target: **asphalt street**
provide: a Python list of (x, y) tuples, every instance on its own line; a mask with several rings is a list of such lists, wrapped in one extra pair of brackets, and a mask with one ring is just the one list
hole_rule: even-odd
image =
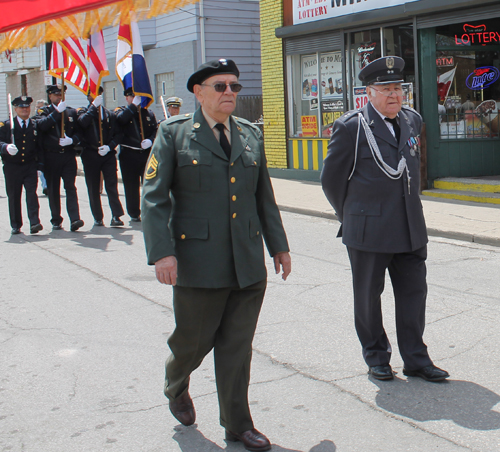
[[(332, 219), (282, 212), (292, 251), (293, 271), (286, 283), (273, 273), (271, 258), (266, 259), (269, 271), (268, 289), (254, 343), (250, 402), (256, 427), (270, 438), (274, 452), (455, 451), (496, 452), (500, 450), (500, 356), (497, 349), (500, 341), (500, 248), (438, 237), (430, 239), (428, 266), (429, 291), (425, 339), (435, 364), (451, 372), (451, 380), (438, 384), (404, 376), (395, 338), (393, 299), (389, 280), (383, 300), (385, 326), (393, 346), (392, 366), (399, 373), (394, 381), (382, 382), (368, 378), (353, 324), (351, 276), (346, 250), (335, 236), (339, 225)], [(189, 428), (178, 424), (171, 415), (163, 391), (164, 361), (168, 354), (166, 339), (174, 327), (170, 288), (156, 283), (153, 267), (147, 267), (140, 224), (126, 222), (123, 228), (93, 227), (83, 177), (78, 177), (79, 200), (85, 225), (78, 233), (67, 230), (50, 231), (47, 198), (40, 197), (41, 217), (45, 230), (37, 235), (29, 235), (26, 223), (21, 235), (11, 236), (3, 178), (0, 182), (0, 450), (20, 452), (139, 452), (195, 452), (244, 451), (242, 444), (226, 442), (220, 426), (211, 354), (192, 376), (191, 391), (197, 411), (197, 423)], [(110, 215), (104, 195), (105, 223), (109, 225)]]

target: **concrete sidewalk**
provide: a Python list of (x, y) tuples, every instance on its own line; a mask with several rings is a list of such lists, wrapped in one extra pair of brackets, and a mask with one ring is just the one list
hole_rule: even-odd
[[(429, 235), (437, 236), (496, 246), (500, 246), (500, 207), (497, 206), (450, 200), (439, 200), (435, 198), (427, 198), (423, 196), (422, 201)], [(320, 183), (316, 182), (282, 179), (274, 177), (272, 181), (277, 200), (280, 210), (332, 219), (336, 219), (334, 211), (324, 195)]]

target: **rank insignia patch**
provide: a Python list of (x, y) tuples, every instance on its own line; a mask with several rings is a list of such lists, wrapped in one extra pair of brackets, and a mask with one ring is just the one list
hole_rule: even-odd
[(145, 175), (146, 180), (149, 180), (154, 178), (157, 174), (157, 170), (158, 162), (154, 154), (152, 154), (149, 160)]

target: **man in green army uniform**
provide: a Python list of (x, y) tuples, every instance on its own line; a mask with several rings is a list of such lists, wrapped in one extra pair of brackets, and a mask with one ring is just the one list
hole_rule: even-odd
[(288, 244), (269, 178), (260, 130), (249, 122), (231, 115), (236, 105), (236, 96), (242, 87), (238, 82), (239, 72), (233, 60), (220, 59), (203, 64), (188, 80), (187, 89), (194, 93), (201, 106), (195, 113), (168, 119), (161, 124), (147, 167), (143, 192), (143, 228), (149, 265), (154, 264), (158, 281), (173, 286), (173, 299), (176, 327), (168, 341), (172, 353), (166, 363), (165, 391), (172, 414), (185, 426), (195, 423), (195, 410), (188, 391), (190, 375), (201, 363), (204, 357), (213, 349), (220, 410), (220, 423), (226, 430), (226, 440), (241, 441), (247, 450), (262, 451), (271, 449), (270, 441), (254, 428), (248, 404), (248, 391), (253, 338), (266, 287), (266, 272), (262, 236), (274, 261), (276, 273), (281, 269), (284, 280), (292, 270)]

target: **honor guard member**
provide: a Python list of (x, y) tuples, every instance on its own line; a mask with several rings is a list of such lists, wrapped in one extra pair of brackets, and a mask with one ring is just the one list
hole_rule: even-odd
[(404, 362), (403, 373), (408, 376), (416, 376), (428, 381), (441, 381), (449, 377), (449, 373), (433, 365), (423, 340), (427, 286), (426, 280), (427, 234), (421, 202), (419, 197), (421, 116), (413, 109), (402, 106), (402, 89), (404, 60), (393, 55), (373, 61), (360, 71), (359, 78), (366, 86), (369, 103), (360, 110), (348, 112), (335, 122), (321, 176), (322, 187), (341, 223), (339, 234), (347, 248), (352, 270), (354, 295), (355, 327), (362, 346), (363, 356), (373, 378), (387, 380), (394, 378), (390, 364), (391, 346), (383, 326), (381, 302), (386, 270), (389, 271), (395, 299), (397, 336), (400, 353)]
[(82, 139), (83, 151), (81, 157), (83, 163), (86, 183), (95, 226), (103, 226), (103, 212), (100, 193), (101, 179), (102, 174), (112, 216), (110, 226), (116, 227), (125, 225), (120, 218), (124, 213), (118, 194), (118, 185), (116, 153), (115, 149), (120, 141), (120, 132), (115, 115), (103, 106), (102, 87), (100, 87), (98, 96), (94, 99), (92, 95), (88, 93), (89, 107), (78, 109), (78, 123), (82, 132)]
[[(46, 180), (43, 171), (39, 171), (38, 174), (42, 188), (42, 193), (46, 196), (48, 196), (48, 193)], [(43, 99), (40, 99), (36, 101), (36, 111), (39, 109), (48, 105), (47, 101)], [(37, 117), (36, 113), (33, 117), (35, 120)]]
[(157, 130), (157, 121), (155, 115), (151, 110), (140, 108), (141, 117), (142, 121), (140, 121), (138, 107), (141, 102), (141, 96), (135, 96), (131, 88), (124, 91), (124, 95), (128, 105), (115, 109), (115, 114), (121, 128), (122, 136), (122, 141), (119, 154), (120, 166), (125, 194), (127, 212), (133, 222), (137, 222), (141, 221), (140, 199), (140, 188), (143, 182), (143, 177), (146, 165)]
[(253, 338), (266, 287), (266, 270), (264, 258), (263, 237), (274, 260), (276, 273), (283, 267), (283, 280), (290, 274), (291, 264), (287, 240), (269, 177), (260, 129), (249, 122), (231, 115), (236, 105), (236, 95), (242, 88), (238, 82), (239, 72), (233, 60), (222, 59), (204, 63), (189, 79), (187, 85), (189, 91), (194, 93), (201, 106), (195, 113), (171, 118), (162, 123), (147, 167), (143, 192), (143, 228), (149, 265), (154, 263), (158, 282), (173, 285), (173, 299), (176, 327), (168, 341), (172, 353), (166, 363), (165, 393), (173, 416), (185, 426), (195, 423), (195, 411), (189, 392), (190, 375), (213, 348), (221, 424), (226, 430), (226, 440), (241, 441), (248, 450), (265, 451), (271, 448), (269, 440), (254, 427), (248, 404), (248, 391)]
[[(23, 226), (21, 200), (23, 185), (26, 193), (27, 210), (30, 223), (30, 231), (33, 235), (43, 229), (39, 216), (39, 204), (36, 192), (38, 179), (37, 171), (43, 169), (43, 158), (36, 122), (30, 119), (30, 108), (33, 101), (32, 97), (20, 96), (11, 101), (17, 115), (13, 119), (13, 126), (9, 120), (0, 123), (0, 151), (2, 159), (7, 193), (12, 234), (19, 234)], [(14, 138), (12, 142), (12, 134)]]
[[(47, 88), (50, 104), (37, 110), (38, 129), (42, 131), (42, 138), (45, 166), (45, 177), (47, 181), (47, 185), (52, 226), (54, 230), (62, 229), (63, 218), (61, 214), (60, 183), (62, 178), (66, 195), (66, 206), (70, 221), (70, 231), (76, 231), (85, 224), (80, 218), (77, 191), (75, 184), (77, 172), (77, 167), (75, 146), (81, 142), (78, 133), (78, 115), (76, 110), (68, 106), (62, 100), (61, 85), (52, 85)], [(64, 133), (62, 138), (62, 120), (64, 116)]]
[(166, 101), (168, 118), (175, 116), (180, 114), (180, 108), (182, 105), (183, 101), (181, 98), (177, 97), (173, 96), (175, 97), (169, 97)]

